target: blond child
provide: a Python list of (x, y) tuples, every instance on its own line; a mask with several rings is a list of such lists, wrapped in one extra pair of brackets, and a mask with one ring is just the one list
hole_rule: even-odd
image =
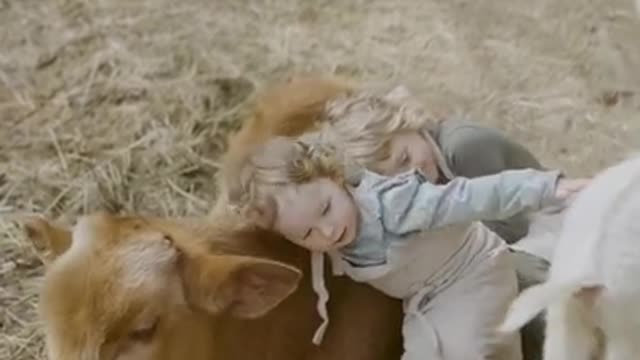
[[(404, 360), (419, 359), (467, 360), (472, 359), (521, 360), (520, 340), (516, 334), (499, 339), (494, 332), (510, 302), (517, 294), (517, 283), (505, 242), (479, 221), (505, 218), (525, 209), (537, 209), (563, 199), (581, 187), (582, 182), (562, 179), (558, 171), (514, 170), (474, 179), (458, 177), (446, 184), (432, 184), (420, 171), (409, 169), (396, 176), (384, 176), (362, 168), (341, 156), (330, 146), (312, 141), (276, 138), (256, 150), (249, 158), (232, 197), (244, 205), (246, 212), (259, 226), (277, 231), (290, 241), (317, 253), (329, 252), (334, 266), (355, 280), (368, 283), (392, 297), (404, 299), (406, 316), (403, 326), (405, 345)], [(324, 307), (327, 297), (322, 282), (322, 259), (314, 255), (314, 286), (321, 296), (320, 314), (326, 318)], [(320, 341), (322, 330), (313, 341)]]

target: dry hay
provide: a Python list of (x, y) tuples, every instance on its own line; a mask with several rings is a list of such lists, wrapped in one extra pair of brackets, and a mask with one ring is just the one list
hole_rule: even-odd
[[(0, 213), (17, 212), (43, 212), (68, 222), (77, 214), (98, 208), (171, 215), (204, 213), (215, 197), (216, 157), (224, 147), (225, 134), (237, 126), (256, 88), (294, 72), (323, 71), (350, 75), (362, 80), (404, 82), (417, 91), (430, 106), (466, 115), (482, 123), (500, 127), (531, 147), (549, 167), (560, 166), (572, 175), (585, 175), (623, 156), (636, 143), (640, 130), (640, 24), (633, 14), (633, 0), (502, 0), (498, 1), (372, 0), (338, 1), (253, 0), (142, 0), (0, 0)], [(0, 359), (42, 359), (41, 342), (35, 315), (36, 294), (33, 284), (41, 273), (41, 265), (18, 231), (6, 218), (0, 225)]]

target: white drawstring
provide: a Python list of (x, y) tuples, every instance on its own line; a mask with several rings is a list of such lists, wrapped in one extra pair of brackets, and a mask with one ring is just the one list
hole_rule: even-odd
[(324, 262), (323, 253), (317, 252), (312, 252), (311, 257), (312, 285), (314, 290), (318, 296), (317, 306), (316, 307), (319, 315), (323, 321), (316, 331), (312, 340), (315, 345), (320, 345), (329, 322), (328, 314), (326, 304), (329, 298), (328, 292), (325, 286), (324, 277)]
[[(319, 315), (323, 321), (316, 331), (312, 340), (315, 345), (319, 345), (321, 343), (329, 323), (328, 311), (326, 305), (329, 299), (329, 294), (326, 288), (324, 278), (324, 260), (323, 253), (319, 252), (312, 252), (311, 256), (312, 284), (314, 291), (318, 296), (316, 308)], [(328, 255), (332, 263), (332, 267), (333, 275), (343, 275), (344, 271), (339, 254), (335, 252), (329, 252)]]

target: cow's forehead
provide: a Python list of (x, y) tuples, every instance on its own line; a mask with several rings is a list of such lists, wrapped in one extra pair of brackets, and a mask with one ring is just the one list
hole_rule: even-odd
[(104, 215), (100, 217), (84, 217), (79, 219), (73, 230), (73, 238), (72, 245), (69, 250), (70, 258), (86, 256), (91, 256), (99, 258), (108, 258), (110, 263), (124, 269), (131, 269), (136, 272), (142, 272), (141, 268), (154, 268), (170, 260), (175, 254), (175, 250), (168, 236), (142, 219), (110, 217)]
[(182, 304), (182, 289), (177, 271), (177, 251), (161, 224), (150, 223), (143, 219), (102, 215), (79, 218), (72, 230), (72, 243), (69, 249), (51, 264), (47, 269), (42, 289), (39, 308), (44, 320), (50, 351), (65, 355), (82, 353), (81, 359), (99, 359), (94, 356), (107, 339), (117, 338), (143, 323), (167, 313), (166, 309), (176, 304)]
[[(156, 294), (164, 287), (175, 266), (177, 252), (172, 243), (165, 238), (163, 234), (147, 225), (130, 226), (132, 222), (120, 221), (106, 221), (100, 218), (85, 217), (79, 220), (73, 230), (73, 240), (70, 249), (57, 260), (48, 272), (46, 289), (53, 296), (61, 297), (65, 294), (73, 294), (75, 300), (55, 299), (59, 306), (84, 306), (81, 302), (90, 302), (94, 305), (93, 312), (100, 312), (134, 298), (139, 299)], [(73, 300), (76, 304), (70, 304)]]
[[(147, 287), (154, 288), (162, 285), (166, 278), (174, 268), (175, 261), (177, 257), (177, 252), (170, 242), (164, 240), (158, 241), (146, 241), (142, 238), (135, 241), (124, 242), (114, 249), (113, 256), (120, 278), (120, 284), (127, 289), (139, 289), (142, 287)], [(140, 234), (139, 237), (157, 237), (162, 235), (154, 233), (149, 234)]]

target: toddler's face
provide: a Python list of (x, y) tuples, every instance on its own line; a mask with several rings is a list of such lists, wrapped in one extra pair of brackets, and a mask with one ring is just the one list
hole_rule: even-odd
[(439, 172), (436, 157), (436, 150), (422, 135), (415, 131), (405, 131), (394, 135), (391, 139), (389, 145), (390, 157), (377, 164), (377, 171), (384, 175), (392, 176), (409, 170), (413, 168), (418, 169), (431, 183), (436, 183), (439, 177)]
[(311, 182), (300, 185), (284, 187), (274, 195), (277, 210), (273, 228), (292, 242), (313, 251), (325, 251), (340, 248), (349, 244), (356, 238), (358, 221), (358, 211), (351, 196), (344, 187), (326, 178), (320, 178)]

